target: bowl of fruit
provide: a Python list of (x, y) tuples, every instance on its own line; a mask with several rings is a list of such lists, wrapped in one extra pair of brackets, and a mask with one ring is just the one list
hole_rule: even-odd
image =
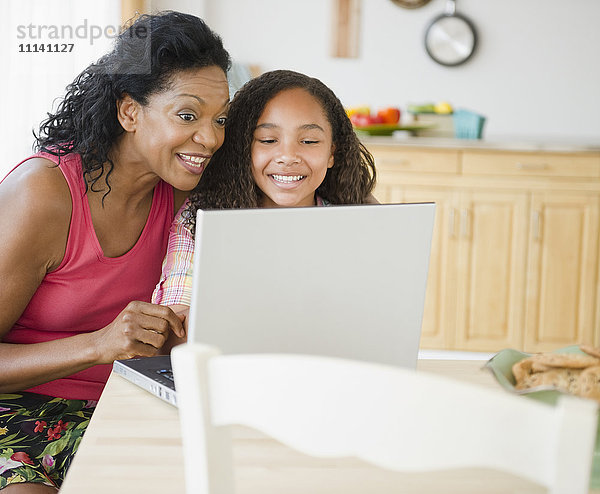
[(366, 106), (359, 107), (347, 108), (346, 112), (355, 130), (358, 134), (364, 134), (372, 136), (390, 136), (397, 131), (408, 131), (413, 132), (424, 128), (424, 125), (401, 125), (401, 118), (402, 113), (399, 107), (387, 107), (378, 109), (376, 112), (372, 112), (370, 107)]

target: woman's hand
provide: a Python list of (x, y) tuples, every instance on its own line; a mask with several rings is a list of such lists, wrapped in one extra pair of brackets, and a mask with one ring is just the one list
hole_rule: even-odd
[(181, 338), (185, 338), (185, 332), (182, 321), (183, 317), (178, 316), (170, 307), (135, 301), (128, 304), (126, 308), (117, 316), (114, 321), (104, 328), (94, 333), (94, 339), (98, 363), (110, 363), (118, 359), (125, 359), (142, 356), (153, 356), (158, 354), (171, 335)]

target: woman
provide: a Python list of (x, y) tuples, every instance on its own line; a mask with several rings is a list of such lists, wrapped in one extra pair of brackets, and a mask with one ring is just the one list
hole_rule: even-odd
[(2, 285), (0, 296), (0, 414), (0, 487), (9, 492), (57, 492), (115, 359), (157, 355), (170, 333), (183, 336), (182, 320), (168, 308), (150, 304), (151, 293), (159, 277), (170, 224), (189, 191), (195, 187), (210, 158), (223, 142), (229, 97), (226, 73), (231, 63), (219, 37), (198, 18), (174, 11), (152, 16), (142, 16), (118, 37), (114, 50), (83, 71), (70, 86), (58, 110), (42, 123), (37, 140), (38, 154), (18, 165), (0, 185), (0, 278)]

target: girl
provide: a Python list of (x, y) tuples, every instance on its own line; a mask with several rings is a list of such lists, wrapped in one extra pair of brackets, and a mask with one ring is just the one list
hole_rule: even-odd
[(178, 214), (171, 228), (168, 248), (160, 281), (153, 295), (153, 302), (170, 306), (175, 312), (186, 311), (190, 303), (193, 248), (193, 234), (197, 209), (324, 206), (331, 204), (360, 204), (374, 201), (371, 192), (375, 183), (375, 169), (372, 156), (359, 141), (340, 101), (330, 89), (319, 80), (293, 71), (278, 70), (266, 73), (250, 81), (236, 93), (230, 107), (224, 144), (214, 156), (202, 179)]

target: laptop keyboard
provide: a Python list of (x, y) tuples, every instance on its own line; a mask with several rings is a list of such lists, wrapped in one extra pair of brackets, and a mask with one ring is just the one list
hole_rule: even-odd
[(161, 369), (156, 371), (158, 374), (168, 379), (172, 382), (174, 382), (174, 380), (173, 373), (171, 369)]
[(155, 371), (158, 375), (156, 381), (174, 390), (175, 390), (173, 373), (171, 369), (159, 369)]

